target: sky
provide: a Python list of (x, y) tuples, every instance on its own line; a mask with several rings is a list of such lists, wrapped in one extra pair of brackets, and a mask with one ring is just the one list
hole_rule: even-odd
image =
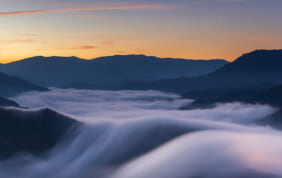
[(0, 0), (0, 63), (5, 63), (33, 56), (76, 56), (87, 59), (118, 54), (142, 54), (163, 57), (168, 57), (192, 59), (206, 59), (219, 58), (232, 61), (244, 53), (257, 49), (282, 49), (282, 0), (141, 0), (113, 0), (109, 1), (99, 0)]

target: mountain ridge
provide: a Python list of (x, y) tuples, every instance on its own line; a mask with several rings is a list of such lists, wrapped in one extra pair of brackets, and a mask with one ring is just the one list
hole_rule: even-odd
[(183, 76), (197, 76), (206, 74), (212, 72), (221, 67), (229, 63), (229, 62), (222, 60), (189, 60), (183, 59), (163, 58), (141, 55), (117, 55), (115, 56), (110, 56), (98, 58), (91, 60), (86, 60), (75, 57), (49, 57), (37, 56), (6, 64), (0, 66), (0, 71), (10, 75), (24, 78), (24, 79), (43, 86), (52, 86), (59, 87), (80, 81), (87, 83), (94, 84), (124, 83), (132, 81), (153, 81), (166, 78), (173, 78)]
[(25, 80), (23, 80), (19, 78), (10, 76), (0, 72), (0, 95), (3, 96), (13, 96), (23, 92), (32, 91), (47, 91), (48, 89), (44, 87), (42, 87), (38, 85), (33, 84)]
[[(202, 90), (214, 89), (219, 88), (232, 89), (236, 90), (237, 89), (247, 88), (264, 83), (273, 83), (273, 85), (277, 85), (282, 84), (282, 50), (256, 50), (256, 51), (249, 53), (243, 55), (233, 62), (226, 65), (209, 74), (197, 77), (184, 77), (172, 79), (166, 79), (152, 82), (136, 83), (127, 84), (124, 88), (131, 89), (152, 89), (159, 90), (182, 93), (186, 92)], [(260, 59), (258, 63), (256, 63), (256, 59)]]
[(4, 65), (8, 64), (17, 63), (22, 61), (31, 60), (41, 60), (60, 59), (65, 59), (69, 61), (72, 60), (93, 61), (95, 61), (107, 59), (114, 57), (143, 57), (149, 59), (159, 59), (163, 60), (170, 59), (178, 60), (195, 61), (223, 61), (227, 63), (231, 63), (227, 60), (218, 58), (204, 59), (193, 59), (183, 58), (165, 57), (161, 57), (153, 56), (142, 54), (136, 54), (120, 55), (116, 54), (118, 55), (106, 56), (104, 56), (88, 59), (81, 58), (76, 56), (41, 56), (43, 55), (29, 57), (14, 61), (6, 63), (0, 63), (0, 65)]

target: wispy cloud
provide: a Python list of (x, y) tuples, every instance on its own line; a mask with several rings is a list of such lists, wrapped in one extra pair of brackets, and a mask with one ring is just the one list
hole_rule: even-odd
[(103, 40), (105, 41), (101, 41), (101, 44), (106, 45), (114, 45), (114, 42), (113, 41), (109, 41)]
[[(23, 14), (38, 14), (43, 13), (60, 12), (81, 11), (88, 11), (109, 10), (139, 10), (137, 9), (144, 10), (166, 10), (174, 8), (183, 8), (192, 5), (209, 4), (224, 3), (241, 2), (258, 1), (256, 0), (215, 0), (211, 1), (207, 0), (202, 0), (204, 1), (188, 1), (185, 3), (181, 5), (177, 2), (175, 3), (180, 5), (179, 6), (164, 4), (147, 4), (125, 3), (107, 3), (101, 6), (101, 4), (97, 6), (96, 6), (92, 3), (78, 2), (80, 3), (74, 2), (70, 2), (38, 1), (27, 1), (23, 2), (17, 1), (11, 1), (11, 3), (38, 4), (45, 5), (67, 6), (70, 8), (48, 9), (30, 10), (18, 11), (0, 12), (0, 16), (25, 15)], [(77, 7), (80, 6), (79, 8), (74, 8), (72, 7)]]
[(108, 15), (102, 14), (77, 14), (73, 16), (78, 17), (103, 17)]
[(137, 9), (144, 10), (165, 10), (170, 8), (168, 6), (160, 5), (131, 5), (129, 6), (118, 6), (100, 7), (81, 8), (73, 8), (55, 9), (51, 9), (33, 10), (18, 11), (0, 12), (0, 16), (9, 16), (16, 15), (33, 14), (49, 13), (54, 12), (62, 12), (81, 11), (89, 11), (108, 10), (139, 10)]
[(21, 33), (15, 32), (14, 34), (19, 36), (32, 37), (37, 37), (38, 35), (39, 34), (27, 33)]
[(83, 45), (81, 46), (72, 47), (66, 48), (57, 48), (55, 49), (64, 50), (90, 50), (98, 48), (95, 46), (87, 45)]
[(4, 39), (0, 39), (0, 43), (2, 44), (6, 44), (6, 45), (10, 44), (25, 43), (30, 43), (34, 41), (30, 39), (18, 39), (10, 40)]

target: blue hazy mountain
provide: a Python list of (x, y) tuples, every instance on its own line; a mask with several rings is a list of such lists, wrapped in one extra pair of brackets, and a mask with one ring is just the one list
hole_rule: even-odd
[(5, 74), (0, 72), (0, 95), (6, 97), (4, 96), (9, 96), (16, 95), (22, 92), (31, 91), (45, 91), (49, 89), (36, 85), (35, 85), (19, 78), (9, 76)]
[(251, 88), (267, 83), (273, 85), (271, 86), (282, 84), (282, 50), (257, 50), (250, 53), (244, 55), (240, 57), (232, 63), (226, 65), (214, 72), (203, 76), (197, 77), (184, 77), (172, 79), (168, 79), (151, 82), (135, 83), (131, 83), (123, 87), (129, 89), (153, 89), (183, 93), (192, 91), (209, 90), (214, 89), (235, 90)]
[(282, 108), (282, 85), (278, 86), (272, 87), (266, 89), (262, 89), (258, 87), (255, 87), (243, 90), (224, 90), (226, 89), (209, 90), (192, 92), (188, 92), (182, 95), (185, 98), (194, 99), (195, 101), (191, 104), (182, 108), (183, 109), (207, 108), (214, 107), (216, 103), (222, 103), (239, 102), (255, 104), (257, 103), (264, 104), (273, 105), (271, 106)]
[(80, 83), (87, 83), (90, 85), (109, 85), (113, 86), (128, 82), (135, 82), (152, 81), (169, 78), (188, 77), (204, 75), (212, 72), (229, 63), (223, 60), (192, 60), (178, 59), (162, 58), (140, 55), (117, 55), (113, 56), (103, 57), (91, 60), (85, 60), (75, 57), (46, 57), (38, 56), (7, 64), (0, 65), (0, 71), (13, 76), (19, 77), (37, 84), (47, 86), (62, 86)]

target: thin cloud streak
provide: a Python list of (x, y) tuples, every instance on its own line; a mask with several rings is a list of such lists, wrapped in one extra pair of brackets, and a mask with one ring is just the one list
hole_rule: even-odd
[(40, 35), (36, 34), (30, 33), (18, 33), (16, 32), (12, 34), (14, 34), (20, 36), (32, 37), (36, 37)]
[(98, 48), (96, 46), (84, 45), (82, 46), (67, 48), (58, 48), (56, 49), (63, 50), (90, 50)]
[(10, 16), (17, 15), (34, 14), (48, 13), (55, 12), (62, 12), (81, 11), (89, 11), (108, 10), (143, 10), (166, 10), (170, 8), (168, 6), (160, 5), (134, 5), (132, 6), (126, 6), (108, 7), (100, 7), (82, 8), (75, 8), (57, 9), (34, 10), (20, 11), (1, 12), (0, 11), (0, 16)]
[(114, 42), (113, 41), (109, 41), (105, 40), (100, 42), (102, 43), (100, 44), (107, 45), (114, 45)]
[(0, 43), (3, 44), (7, 45), (11, 44), (24, 43), (30, 43), (34, 41), (30, 39), (18, 39), (12, 40), (0, 39)]
[(104, 14), (77, 14), (73, 16), (77, 17), (103, 17), (107, 15)]

